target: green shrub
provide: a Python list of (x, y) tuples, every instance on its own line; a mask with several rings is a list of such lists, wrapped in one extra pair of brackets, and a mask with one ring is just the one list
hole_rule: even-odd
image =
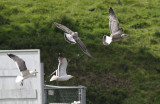
[(142, 28), (146, 28), (150, 26), (151, 25), (146, 22), (139, 22), (141, 23), (136, 23), (131, 26), (133, 28), (138, 29)]
[[(114, 1), (110, 0), (72, 0), (68, 1), (48, 0), (30, 0), (26, 1), (22, 0), (0, 0), (0, 49), (34, 49), (36, 48), (41, 49), (41, 61), (44, 62), (45, 78), (47, 84), (62, 85), (70, 86), (74, 85), (83, 85), (87, 86), (87, 104), (159, 104), (159, 96), (158, 98), (159, 90), (159, 73), (156, 72), (155, 68), (160, 68), (159, 39), (160, 35), (159, 28), (160, 25), (159, 20), (159, 0), (154, 0), (148, 1), (144, 0), (140, 1), (134, 0), (121, 0), (122, 5), (118, 5), (117, 0)], [(109, 46), (104, 46), (102, 42), (103, 35), (110, 35), (108, 16), (108, 11), (110, 7), (112, 7), (119, 21), (119, 26), (123, 28), (125, 33), (130, 36), (122, 41), (112, 42)], [(67, 73), (79, 77), (65, 82), (59, 82), (58, 84), (55, 82), (49, 82), (48, 75), (57, 68), (58, 64), (57, 56), (59, 51), (63, 52), (67, 59), (71, 60), (68, 65)], [(79, 33), (80, 38), (86, 46), (89, 52), (93, 55), (94, 59), (89, 58), (88, 56), (84, 54), (77, 44), (70, 44), (64, 40), (64, 31), (63, 31), (55, 26), (52, 21), (60, 23), (66, 26), (72, 30)], [(88, 11), (89, 8), (95, 8), (95, 12)], [(128, 70), (124, 72), (124, 65), (127, 65)]]

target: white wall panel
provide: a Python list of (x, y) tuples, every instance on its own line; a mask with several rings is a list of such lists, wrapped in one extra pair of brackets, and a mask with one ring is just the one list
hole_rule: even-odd
[[(41, 50), (37, 49), (29, 50), (0, 50), (0, 104), (43, 104), (43, 83), (43, 72), (41, 67), (40, 58), (40, 51)], [(20, 83), (15, 83), (15, 78), (16, 80), (17, 75), (21, 75), (19, 70), (18, 70), (16, 65), (14, 61), (8, 57), (7, 53), (11, 53), (16, 55), (23, 59), (25, 62), (28, 69), (29, 70), (35, 70), (39, 72), (36, 76), (29, 78), (25, 80), (23, 86), (20, 86)]]

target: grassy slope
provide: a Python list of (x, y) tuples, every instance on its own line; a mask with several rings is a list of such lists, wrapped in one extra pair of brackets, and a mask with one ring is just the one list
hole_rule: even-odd
[[(53, 71), (52, 69), (57, 68), (57, 52), (62, 51), (68, 59), (72, 60), (68, 67), (68, 73), (78, 77), (67, 82), (59, 82), (58, 85), (83, 85), (87, 86), (87, 103), (90, 104), (152, 104), (160, 104), (160, 83), (159, 85), (160, 75), (154, 69), (159, 67), (160, 55), (159, 53), (160, 49), (159, 45), (160, 41), (160, 29), (159, 31), (160, 23), (160, 4), (159, 0), (122, 0), (123, 5), (118, 5), (116, 0), (65, 0), (61, 1), (55, 0), (0, 0), (0, 49), (17, 49), (40, 48), (42, 61), (45, 63), (46, 83), (51, 84), (58, 84), (54, 82), (50, 83), (47, 75)], [(130, 37), (120, 42), (115, 42), (108, 46), (102, 45), (102, 38), (104, 34), (109, 35), (108, 22), (108, 14), (109, 7), (113, 8), (120, 22), (120, 26), (124, 29), (125, 33), (130, 35)], [(73, 30), (79, 32), (79, 36), (86, 45), (91, 54), (97, 59), (93, 60), (84, 55), (80, 60), (75, 60), (74, 57), (78, 57), (77, 54), (83, 54), (77, 45), (73, 45), (69, 44), (64, 40), (62, 31), (56, 28), (54, 24), (52, 24), (52, 19), (69, 27)], [(127, 64), (128, 71), (124, 73), (123, 66)], [(94, 12), (87, 11), (90, 8), (97, 8)]]

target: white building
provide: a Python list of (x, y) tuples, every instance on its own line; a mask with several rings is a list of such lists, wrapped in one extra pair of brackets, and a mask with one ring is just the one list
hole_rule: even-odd
[[(33, 49), (31, 50), (0, 50), (0, 104), (44, 104), (43, 97), (44, 91), (44, 87), (43, 69), (43, 65), (41, 68), (40, 54), (40, 50), (38, 49)], [(14, 61), (8, 57), (7, 53), (11, 53), (16, 55), (23, 59), (25, 61), (26, 65), (29, 70), (35, 70), (39, 72), (35, 77), (32, 77), (25, 80), (23, 86), (20, 86), (20, 83), (15, 83), (15, 78), (16, 80), (17, 75), (20, 75), (20, 71), (18, 70), (16, 65)]]

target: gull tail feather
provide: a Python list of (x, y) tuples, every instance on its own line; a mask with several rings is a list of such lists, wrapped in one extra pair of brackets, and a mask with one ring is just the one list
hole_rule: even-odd
[(50, 80), (51, 81), (57, 80), (59, 78), (57, 76), (53, 75)]
[(16, 83), (22, 82), (21, 81), (25, 78), (21, 76), (17, 76), (16, 81)]
[(105, 45), (109, 45), (112, 41), (112, 37), (106, 36), (106, 35), (102, 38), (104, 38), (104, 40), (103, 44)]

